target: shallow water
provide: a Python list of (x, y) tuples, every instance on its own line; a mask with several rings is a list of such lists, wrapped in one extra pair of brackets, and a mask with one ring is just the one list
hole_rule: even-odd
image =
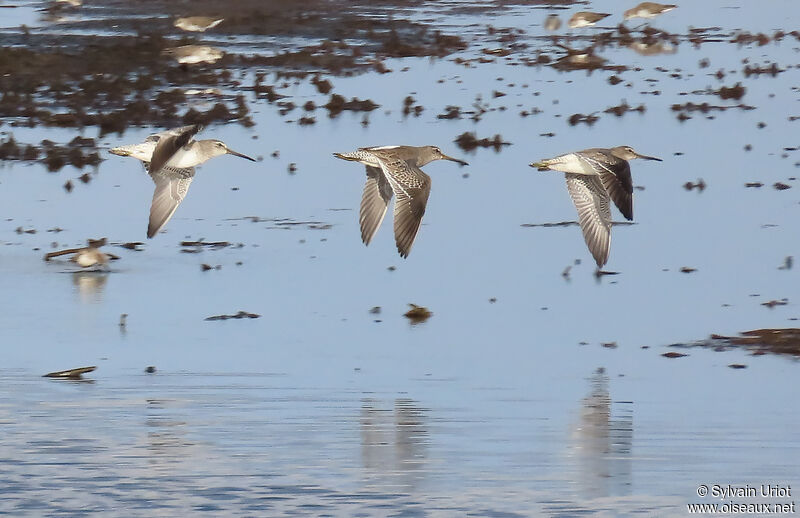
[[(447, 59), (408, 58), (384, 61), (394, 73), (331, 78), (337, 93), (380, 103), (363, 127), (361, 114), (315, 112), (316, 125), (298, 126), (299, 109), (283, 117), (264, 101), (251, 106), (256, 127), (213, 126), (204, 133), (262, 161), (254, 164), (228, 156), (200, 166), (190, 193), (164, 231), (137, 251), (106, 247), (120, 257), (106, 274), (78, 272), (70, 263), (40, 260), (54, 242), (65, 249), (101, 235), (116, 243), (143, 241), (152, 185), (136, 161), (108, 155), (86, 185), (72, 166), (50, 174), (42, 165), (5, 162), (0, 170), (0, 282), (7, 301), (1, 314), (0, 422), (7, 431), (0, 445), (0, 510), (12, 515), (172, 515), (203, 511), (216, 515), (454, 516), (682, 515), (687, 503), (722, 501), (696, 496), (698, 484), (798, 485), (796, 360), (693, 348), (685, 358), (665, 359), (666, 345), (762, 327), (797, 327), (798, 269), (778, 269), (786, 256), (798, 257), (798, 199), (796, 137), (798, 40), (788, 37), (768, 46), (681, 42), (677, 54), (645, 57), (623, 48), (597, 51), (612, 63), (642, 68), (618, 73), (624, 83), (609, 85), (610, 71), (560, 73), (551, 68), (514, 65), (520, 55), (465, 67)], [(576, 219), (560, 173), (536, 173), (527, 163), (571, 150), (627, 144), (664, 162), (633, 162), (636, 225), (614, 227), (609, 269), (621, 273), (598, 280), (578, 227), (523, 227)], [(388, 220), (369, 247), (360, 244), (357, 215), (364, 169), (331, 156), (363, 145), (432, 143), (470, 162), (469, 168), (442, 161), (425, 166), (434, 183), (423, 226), (408, 260), (397, 257)], [(684, 35), (688, 26), (720, 26), (719, 32), (793, 30), (788, 20), (746, 2), (702, 2), (659, 17), (655, 25)], [(737, 104), (702, 92), (738, 82), (748, 88), (742, 102), (757, 109), (716, 112), (680, 122), (669, 106), (676, 103)], [(532, 46), (547, 10), (516, 6), (498, 13), (493, 25), (524, 28)], [(499, 133), (512, 146), (464, 153), (451, 141), (466, 130), (487, 138)], [(449, 9), (453, 2), (419, 12), (479, 31), (486, 19)], [(74, 130), (12, 128), (17, 140), (69, 142)], [(450, 104), (469, 110), (478, 94), (488, 110), (479, 121), (436, 119)], [(84, 383), (43, 379), (42, 373), (85, 365), (99, 365)], [(298, 105), (327, 100), (304, 80), (283, 90)], [(136, 128), (100, 139), (107, 147), (139, 141), (154, 128)], [(183, 240), (227, 241), (240, 246), (182, 254)], [(753, 64), (777, 62), (784, 73), (743, 77), (744, 59)], [(412, 327), (402, 315), (413, 301), (435, 313), (424, 323)], [(410, 94), (426, 108), (419, 117), (402, 116), (402, 99)], [(618, 117), (601, 111), (622, 101), (647, 110)], [(257, 319), (205, 321), (207, 317), (242, 310), (262, 315)], [(571, 113), (600, 114), (594, 126), (567, 124)], [(702, 177), (708, 186), (703, 192), (683, 190), (682, 184)], [(479, 41), (461, 56), (475, 59), (488, 44)], [(613, 2), (594, 2), (592, 10), (620, 11)], [(789, 304), (768, 308), (761, 303), (784, 297)], [(537, 107), (542, 113), (521, 118), (519, 112)], [(793, 187), (779, 192), (771, 187), (779, 180)], [(71, 177), (76, 188), (69, 194), (61, 186)], [(758, 190), (743, 187), (754, 180), (766, 184)], [(203, 272), (201, 263), (222, 268)]]

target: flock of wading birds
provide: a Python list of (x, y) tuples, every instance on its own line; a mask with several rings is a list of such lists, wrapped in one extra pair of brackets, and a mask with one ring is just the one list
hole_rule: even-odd
[[(398, 252), (403, 258), (407, 257), (417, 236), (430, 194), (431, 179), (421, 168), (432, 161), (447, 160), (466, 165), (465, 161), (445, 155), (437, 146), (394, 146), (363, 147), (353, 152), (334, 153), (334, 157), (363, 164), (366, 168), (366, 181), (363, 191), (359, 214), (362, 241), (368, 245), (383, 221), (390, 201), (394, 197), (394, 233)], [(637, 158), (660, 161), (661, 159), (640, 154), (627, 145), (610, 148), (595, 148), (569, 153), (529, 164), (541, 171), (551, 170), (565, 173), (567, 188), (577, 210), (584, 239), (599, 268), (607, 262), (610, 246), (612, 222), (610, 200), (616, 205), (626, 219), (633, 219), (633, 185), (628, 161)], [(194, 140), (195, 135), (202, 129), (200, 125), (190, 125), (150, 135), (143, 143), (115, 147), (109, 151), (115, 155), (132, 157), (141, 161), (155, 184), (148, 224), (147, 237), (152, 238), (165, 226), (185, 197), (195, 174), (195, 167), (214, 157), (229, 154), (254, 161), (251, 157), (232, 150), (219, 140)], [(91, 246), (83, 255), (77, 255), (76, 263), (90, 267), (94, 262)]]
[[(648, 19), (652, 19), (677, 7), (675, 4), (661, 4), (653, 2), (643, 2), (638, 5), (624, 12), (623, 17), (625, 21), (637, 18)], [(567, 22), (569, 28), (582, 28), (590, 26), (612, 15), (609, 13), (598, 13), (586, 11), (576, 12)], [(545, 21), (545, 28), (552, 31), (560, 28), (561, 22), (557, 15), (551, 13)]]
[[(392, 196), (396, 197), (394, 209), (394, 231), (397, 248), (402, 257), (407, 257), (418, 233), (430, 193), (431, 179), (420, 168), (433, 161), (444, 159), (467, 165), (465, 161), (448, 156), (435, 146), (401, 146), (360, 147), (356, 152), (334, 153), (337, 158), (362, 163), (366, 168), (367, 177), (363, 192), (359, 215), (362, 241), (368, 245), (382, 223)], [(612, 223), (610, 201), (614, 203), (627, 220), (633, 219), (633, 185), (628, 161), (637, 158), (661, 161), (657, 158), (639, 154), (626, 145), (608, 149), (595, 148), (569, 153), (530, 164), (542, 171), (551, 170), (565, 173), (568, 191), (577, 210), (584, 239), (599, 268), (606, 264), (609, 255)], [(113, 148), (110, 153), (139, 159), (156, 185), (151, 205), (147, 234), (150, 239), (165, 226), (185, 197), (195, 173), (195, 167), (216, 156), (230, 154), (254, 161), (251, 157), (234, 151), (218, 140), (193, 140), (202, 127), (191, 125), (154, 134), (141, 143)], [(108, 257), (97, 249), (105, 241), (91, 242), (88, 248), (51, 253), (48, 257), (76, 251), (73, 260), (83, 267), (106, 263)], [(623, 13), (624, 21), (636, 18), (651, 19), (673, 9), (677, 5), (643, 2)], [(221, 23), (223, 18), (197, 16), (176, 19), (175, 26), (183, 30), (203, 32)], [(570, 28), (589, 27), (611, 14), (582, 11), (574, 14), (567, 23)], [(550, 14), (543, 25), (549, 30), (557, 30), (562, 25), (558, 16)]]

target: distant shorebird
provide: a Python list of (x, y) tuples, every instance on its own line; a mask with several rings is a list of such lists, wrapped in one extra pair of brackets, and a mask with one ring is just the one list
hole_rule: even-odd
[(659, 15), (676, 8), (677, 6), (673, 4), (661, 4), (653, 2), (643, 2), (633, 8), (629, 9), (624, 12), (624, 20), (628, 20), (634, 18), (640, 18), (651, 19)]
[(182, 17), (175, 20), (174, 25), (176, 27), (186, 31), (197, 32), (203, 32), (220, 24), (225, 18), (217, 18), (202, 16), (192, 16), (190, 17)]
[(673, 54), (677, 53), (677, 48), (671, 44), (658, 41), (650, 43), (646, 43), (642, 41), (633, 41), (627, 47), (641, 55), (648, 56), (666, 54)]
[(573, 29), (586, 27), (594, 25), (599, 21), (611, 15), (606, 13), (597, 13), (584, 11), (575, 13), (568, 21), (568, 26)]
[(611, 233), (611, 215), (609, 198), (613, 201), (625, 218), (629, 220), (633, 219), (633, 187), (629, 161), (636, 158), (661, 161), (659, 158), (638, 154), (629, 146), (619, 146), (610, 149), (594, 148), (563, 155), (529, 164), (543, 172), (549, 170), (564, 172), (569, 193), (578, 212), (579, 221), (585, 241), (599, 268), (607, 262), (610, 247)]
[(549, 14), (546, 18), (544, 24), (544, 28), (548, 31), (555, 31), (561, 28), (562, 23), (560, 18), (555, 14)]
[(185, 45), (180, 47), (166, 48), (163, 53), (173, 56), (179, 64), (183, 64), (214, 63), (223, 57), (224, 52), (214, 47), (203, 45)]
[(195, 167), (215, 157), (228, 154), (254, 161), (256, 159), (229, 149), (221, 140), (194, 140), (193, 138), (201, 129), (201, 125), (191, 125), (149, 135), (143, 143), (116, 147), (109, 152), (121, 156), (130, 156), (143, 162), (144, 166), (156, 185), (151, 206), (147, 237), (152, 238), (169, 220), (185, 197), (195, 173)]
[(354, 152), (342, 153), (333, 153), (337, 158), (362, 163), (366, 168), (367, 178), (362, 197), (359, 216), (362, 239), (365, 245), (369, 244), (383, 220), (389, 203), (393, 195), (397, 197), (394, 210), (394, 229), (396, 244), (401, 257), (407, 257), (417, 235), (430, 193), (431, 178), (419, 168), (435, 160), (448, 160), (467, 166), (467, 162), (445, 155), (438, 147), (432, 146), (415, 147), (411, 146), (381, 146), (361, 148)]
[(97, 248), (93, 247), (89, 247), (82, 249), (75, 253), (70, 260), (74, 262), (83, 268), (96, 267), (103, 267), (108, 263), (109, 257)]
[(104, 238), (97, 240), (87, 239), (87, 247), (65, 249), (47, 253), (44, 257), (45, 262), (63, 255), (72, 254), (69, 260), (75, 263), (82, 268), (92, 268), (98, 270), (106, 268), (109, 260), (116, 260), (120, 258), (113, 254), (100, 252), (100, 247), (105, 246), (108, 241)]

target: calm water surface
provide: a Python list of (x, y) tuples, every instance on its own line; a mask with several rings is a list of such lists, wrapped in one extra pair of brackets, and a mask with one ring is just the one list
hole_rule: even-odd
[[(265, 103), (253, 105), (256, 127), (215, 126), (205, 133), (262, 160), (256, 164), (223, 156), (200, 167), (190, 193), (164, 232), (136, 251), (110, 247), (120, 258), (107, 273), (76, 272), (70, 263), (41, 261), (53, 242), (66, 248), (103, 235), (113, 242), (143, 241), (152, 184), (136, 161), (108, 155), (85, 186), (71, 166), (50, 174), (42, 166), (5, 162), (0, 169), (0, 286), (6, 302), (0, 315), (0, 425), (0, 512), (14, 516), (72, 515), (173, 516), (202, 511), (214, 516), (464, 516), (683, 515), (696, 496), (698, 484), (800, 485), (796, 360), (739, 351), (683, 350), (689, 357), (664, 359), (669, 344), (764, 327), (798, 327), (799, 270), (778, 270), (786, 256), (800, 257), (797, 151), (798, 99), (797, 39), (788, 37), (767, 46), (681, 42), (675, 55), (641, 56), (628, 49), (607, 48), (600, 55), (630, 68), (613, 87), (607, 71), (560, 73), (548, 67), (515, 66), (512, 59), (463, 66), (448, 59), (386, 60), (393, 73), (331, 79), (337, 92), (381, 104), (362, 126), (363, 115), (346, 113), (332, 120), (321, 110), (314, 125), (300, 126)], [(522, 226), (576, 219), (560, 173), (536, 173), (527, 163), (573, 150), (625, 144), (665, 162), (633, 162), (637, 224), (615, 227), (608, 269), (621, 273), (598, 281), (578, 228)], [(424, 223), (409, 259), (397, 257), (388, 220), (368, 249), (359, 240), (358, 211), (363, 179), (362, 167), (334, 159), (330, 153), (367, 145), (430, 144), (471, 162), (465, 169), (446, 161), (428, 165), (434, 184)], [(685, 35), (690, 27), (720, 27), (719, 32), (792, 30), (790, 14), (800, 14), (794, 2), (776, 2), (788, 15), (733, 0), (678, 8), (655, 25)], [(728, 109), (680, 122), (670, 105), (688, 102), (731, 105), (707, 91), (739, 82), (748, 89), (741, 101), (755, 110)], [(533, 42), (548, 11), (522, 6), (499, 12), (493, 25), (524, 28)], [(436, 3), (418, 16), (441, 16), (448, 30), (482, 31), (487, 21)], [(511, 146), (465, 153), (451, 141), (467, 130), (485, 138), (500, 134)], [(69, 142), (73, 130), (12, 128), (17, 140)], [(89, 382), (58, 382), (40, 378), (44, 372), (97, 364)], [(488, 109), (480, 121), (437, 119), (449, 104), (467, 110), (478, 101)], [(284, 89), (296, 104), (327, 101), (305, 80)], [(136, 128), (100, 139), (108, 147), (141, 140), (154, 128)], [(228, 241), (238, 246), (182, 254), (181, 240)], [(435, 316), (413, 327), (402, 316), (411, 302), (429, 307)], [(786, 69), (776, 77), (743, 75), (744, 61)], [(257, 319), (210, 322), (204, 318), (243, 310), (262, 315)], [(425, 109), (419, 117), (402, 117), (402, 99), (411, 94)], [(602, 111), (623, 101), (647, 109), (618, 118)], [(600, 114), (594, 126), (567, 124), (570, 114)], [(620, 12), (615, 2), (594, 2), (593, 11)], [(683, 183), (704, 178), (704, 192), (683, 190)], [(789, 304), (768, 309), (761, 303), (785, 297)], [(477, 58), (483, 45), (475, 44), (462, 57)], [(121, 313), (129, 314), (125, 330), (117, 326)], [(776, 181), (793, 186), (781, 192), (771, 187)], [(61, 187), (70, 178), (76, 186), (70, 194)], [(202, 272), (201, 263), (222, 268)]]

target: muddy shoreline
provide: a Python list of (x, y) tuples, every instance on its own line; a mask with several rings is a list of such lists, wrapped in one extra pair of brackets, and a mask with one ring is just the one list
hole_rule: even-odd
[[(565, 73), (608, 73), (610, 84), (628, 84), (621, 77), (629, 66), (608, 61), (599, 55), (609, 47), (628, 47), (642, 54), (673, 53), (681, 45), (697, 46), (723, 41), (733, 45), (761, 45), (800, 38), (800, 33), (779, 31), (768, 35), (737, 31), (724, 33), (717, 28), (693, 28), (684, 34), (673, 34), (648, 26), (632, 29), (622, 24), (590, 33), (529, 34), (520, 29), (492, 26), (490, 14), (524, 5), (538, 8), (532, 12), (541, 15), (571, 6), (574, 2), (514, 2), (434, 6), (439, 17), (466, 12), (486, 15), (487, 24), (462, 30), (437, 23), (436, 16), (418, 16), (423, 3), (414, 1), (360, 2), (305, 2), (240, 0), (225, 6), (225, 21), (207, 33), (188, 33), (171, 25), (176, 16), (218, 14), (219, 3), (205, 1), (180, 4), (159, 1), (133, 5), (115, 0), (100, 0), (89, 7), (69, 7), (53, 2), (42, 3), (43, 26), (0, 30), (0, 124), (8, 128), (0, 146), (0, 160), (43, 161), (51, 172), (69, 164), (77, 168), (95, 167), (103, 158), (89, 138), (80, 147), (81, 157), (72, 143), (20, 142), (13, 134), (13, 127), (96, 128), (99, 138), (111, 133), (122, 135), (129, 126), (161, 128), (196, 123), (254, 125), (250, 113), (254, 105), (270, 104), (283, 118), (291, 114), (299, 124), (313, 124), (320, 109), (332, 118), (347, 110), (369, 112), (379, 106), (370, 99), (358, 99), (332, 88), (336, 77), (367, 73), (394, 73), (383, 64), (387, 58), (421, 57), (447, 59), (469, 68), (495, 62), (532, 67), (550, 66)], [(169, 49), (192, 45), (210, 46), (222, 52), (214, 63), (179, 64)], [(306, 103), (294, 102), (286, 87), (295, 81), (310, 82), (329, 98), (326, 103)], [(706, 102), (677, 104), (672, 107), (680, 121), (711, 111), (733, 108), (752, 109), (742, 103), (720, 106)], [(739, 83), (700, 95), (717, 95), (723, 100), (739, 101), (745, 93)], [(620, 117), (631, 110), (644, 114), (645, 105), (629, 106), (625, 103), (605, 109), (606, 114)], [(779, 74), (783, 69), (773, 63), (770, 67), (745, 65), (745, 74)], [(569, 125), (594, 124), (599, 115), (575, 113), (568, 116)], [(461, 117), (458, 106), (438, 118)], [(499, 148), (501, 139), (486, 144)], [(415, 106), (415, 117), (425, 108)]]

